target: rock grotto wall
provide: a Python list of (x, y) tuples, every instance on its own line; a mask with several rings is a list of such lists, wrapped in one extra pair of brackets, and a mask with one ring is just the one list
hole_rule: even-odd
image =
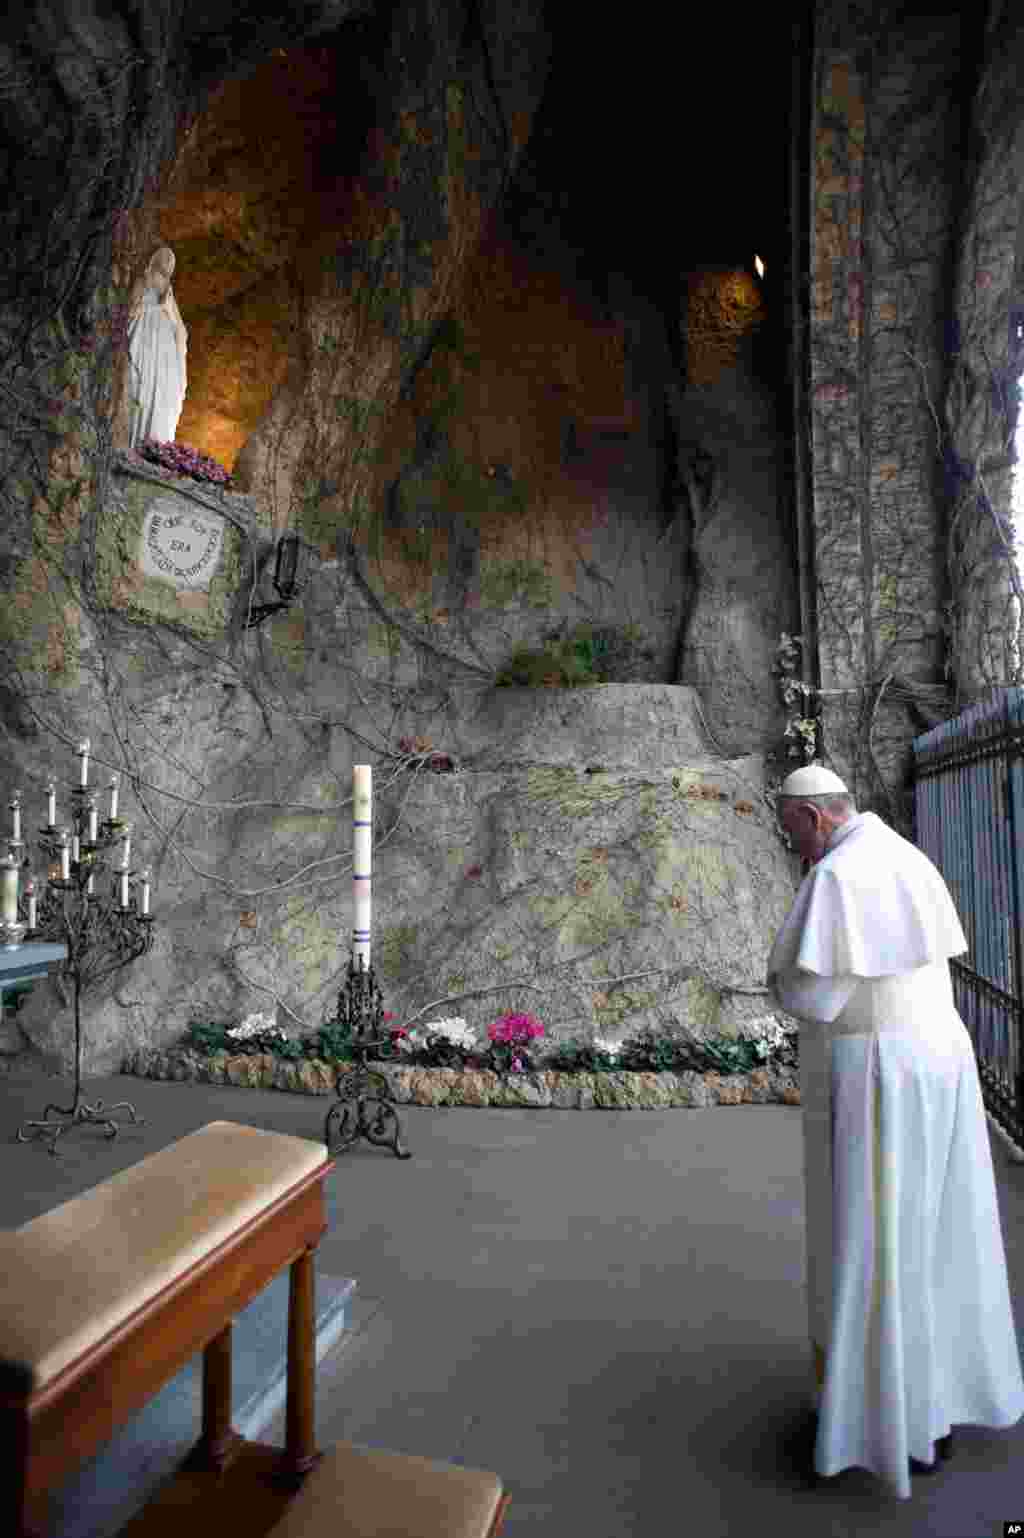
[[(316, 167), (335, 154), (337, 93), (364, 87), (350, 57), (319, 47), (275, 56), (249, 79), (226, 86), (190, 132), (154, 232), (176, 252), (175, 290), (190, 332), (189, 390), (177, 437), (222, 460), (274, 528), (299, 527), (329, 559), (351, 534), (380, 593), (496, 669), (521, 648), (537, 649), (582, 623), (614, 634), (616, 679), (681, 680), (699, 687), (718, 743), (730, 752), (773, 746), (783, 724), (771, 670), (779, 634), (796, 620), (786, 490), (779, 468), (778, 393), (752, 367), (752, 340), (765, 312), (750, 275), (727, 268), (681, 280), (680, 320), (688, 338), (689, 376), (680, 373), (664, 314), (621, 275), (606, 293), (584, 278), (558, 229), (535, 219), (529, 244), (497, 209), (464, 263), (451, 308), (397, 397), (377, 396), (372, 419), (350, 423), (360, 457), (336, 480), (318, 475), (314, 496), (305, 480), (311, 421), (308, 396), (322, 385), (310, 336), (315, 306), (305, 293), (299, 249), (317, 212)], [(373, 377), (380, 352), (375, 343), (358, 358), (358, 373)], [(540, 661), (520, 676), (541, 682), (558, 671)], [(365, 473), (365, 506), (352, 486)]]
[(824, 737), (834, 761), (861, 799), (900, 824), (910, 825), (907, 779), (912, 738), (995, 686), (1020, 680), (1017, 634), (1020, 612), (1010, 551), (1010, 480), (1021, 355), (1022, 274), (1014, 256), (1021, 224), (1024, 129), (1017, 87), (1024, 58), (1024, 24), (1015, 10), (951, 6), (895, 19), (880, 10), (828, 5), (818, 16), (812, 93), (810, 402), (818, 644)]
[[(765, 1011), (763, 960), (794, 892), (795, 874), (762, 795), (762, 759), (710, 760), (689, 689), (670, 685), (609, 685), (575, 690), (489, 689), (455, 713), (450, 731), (436, 718), (433, 735), (454, 766), (435, 773), (421, 760), (391, 777), (377, 772), (374, 958), (388, 1008), (397, 1015), (458, 1013), (478, 1027), (515, 1006), (541, 1016), (552, 1038), (641, 1028), (729, 1033)], [(139, 789), (131, 809), (154, 864), (156, 947), (85, 1013), (88, 1071), (116, 1070), (129, 1048), (169, 1046), (194, 1018), (230, 1020), (280, 1002), (279, 1023), (297, 1034), (320, 1025), (340, 986), (350, 930), (351, 760), (350, 738), (274, 708), (275, 740), (269, 740), (256, 702), (221, 668), (202, 688), (181, 654), (160, 671), (157, 657), (131, 681), (125, 707)], [(5, 1056), (28, 1051), (67, 1065), (71, 1021), (42, 986), (4, 1027)], [(337, 667), (330, 680), (339, 716), (370, 737), (380, 726), (358, 705), (369, 684)], [(200, 788), (204, 806), (177, 813), (159, 841), (138, 808), (162, 803), (147, 788), (156, 776), (164, 791), (190, 797)]]

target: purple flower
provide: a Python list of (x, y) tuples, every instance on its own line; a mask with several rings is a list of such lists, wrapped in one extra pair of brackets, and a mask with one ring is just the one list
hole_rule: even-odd
[(521, 1059), (517, 1056), (512, 1059), (511, 1066), (511, 1071), (515, 1072), (519, 1072), (523, 1071), (523, 1064)]
[(143, 458), (177, 475), (226, 485), (231, 479), (226, 469), (211, 458), (201, 454), (192, 446), (173, 442), (167, 443), (150, 439), (141, 445), (139, 452)]

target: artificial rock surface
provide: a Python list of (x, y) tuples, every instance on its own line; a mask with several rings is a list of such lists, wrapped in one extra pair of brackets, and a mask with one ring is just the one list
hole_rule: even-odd
[[(763, 764), (757, 756), (728, 761), (710, 756), (689, 690), (679, 685), (608, 685), (577, 689), (489, 689), (433, 736), (451, 769), (435, 770), (427, 753), (387, 780), (377, 775), (373, 961), (387, 1009), (398, 1018), (458, 1014), (480, 1029), (507, 1010), (525, 1009), (542, 1019), (550, 1039), (684, 1026), (696, 1035), (732, 1031), (765, 1011), (764, 960), (793, 896), (797, 875), (762, 794)], [(86, 1061), (93, 1071), (116, 1066), (130, 1047), (177, 1043), (193, 1019), (230, 1021), (283, 1000), (277, 1020), (291, 1035), (313, 1030), (335, 1010), (350, 933), (350, 749), (344, 739), (331, 747), (295, 737), (291, 776), (281, 778), (252, 702), (220, 683), (220, 699), (201, 714), (188, 690), (148, 700), (148, 715), (161, 739), (203, 759), (214, 805), (222, 782), (245, 804), (235, 815), (194, 812), (179, 824), (172, 854), (154, 874), (154, 950), (121, 976), (112, 995), (85, 1009)], [(48, 984), (35, 990), (15, 1018), (24, 1044), (67, 1063), (73, 1033)], [(296, 887), (251, 896), (255, 871), (300, 872), (314, 866), (315, 875)]]

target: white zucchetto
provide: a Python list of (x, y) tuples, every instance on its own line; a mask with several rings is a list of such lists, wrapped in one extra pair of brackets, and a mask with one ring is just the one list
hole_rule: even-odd
[(844, 793), (848, 794), (847, 787), (838, 776), (820, 764), (812, 764), (794, 771), (784, 780), (779, 794), (786, 796), (812, 796)]

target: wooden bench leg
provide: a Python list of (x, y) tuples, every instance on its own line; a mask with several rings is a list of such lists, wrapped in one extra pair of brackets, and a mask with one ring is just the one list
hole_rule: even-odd
[(315, 1355), (314, 1276), (315, 1249), (308, 1249), (292, 1263), (290, 1274), (287, 1359), (286, 1444), (281, 1466), (281, 1474), (288, 1479), (302, 1479), (321, 1457), (315, 1446)]
[(188, 1467), (194, 1471), (223, 1472), (242, 1440), (232, 1428), (232, 1325), (230, 1321), (207, 1345), (203, 1354), (203, 1408), (202, 1435), (188, 1461)]

